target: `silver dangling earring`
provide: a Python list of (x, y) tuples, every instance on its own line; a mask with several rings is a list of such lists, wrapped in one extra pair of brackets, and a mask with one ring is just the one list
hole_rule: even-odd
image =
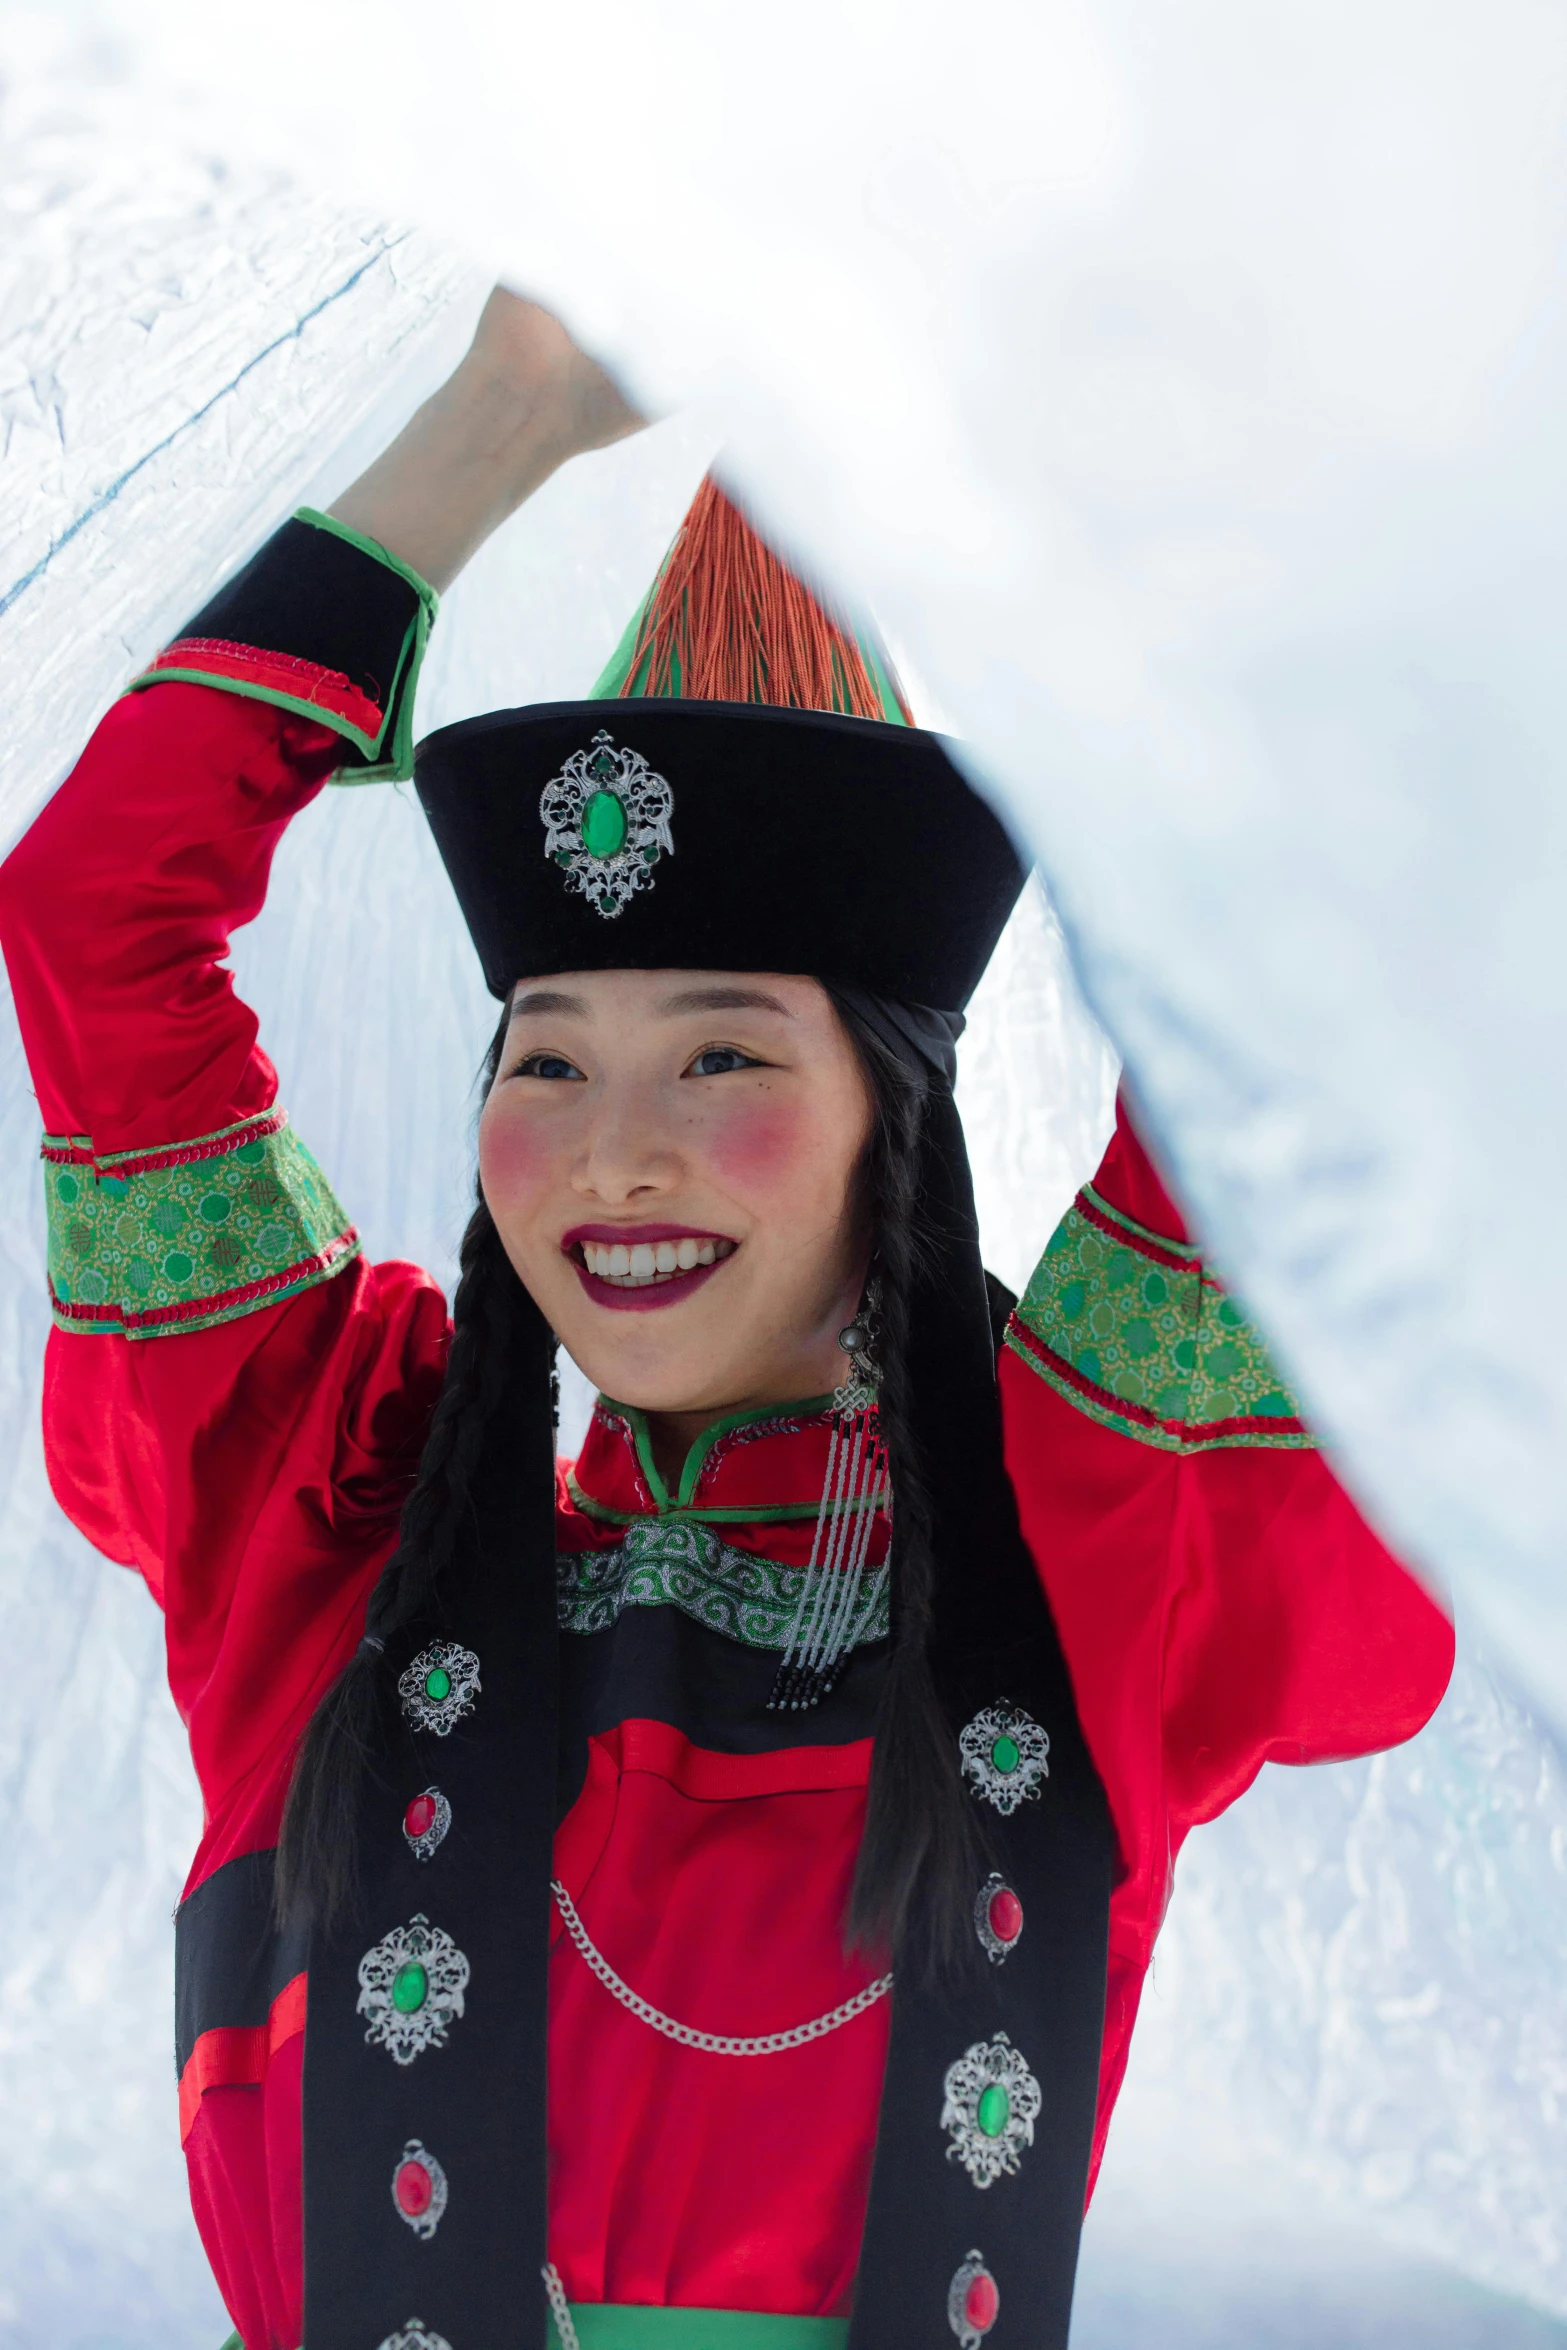
[(836, 1684), (846, 1660), (875, 1618), (888, 1583), (887, 1560), (866, 1580), (866, 1562), (878, 1514), (890, 1507), (887, 1461), (879, 1420), (876, 1345), (879, 1328), (875, 1279), (873, 1275), (855, 1319), (839, 1333), (839, 1346), (850, 1360), (831, 1401), (831, 1435), (822, 1496), (800, 1600), (768, 1704), (771, 1710), (803, 1710), (820, 1702)]

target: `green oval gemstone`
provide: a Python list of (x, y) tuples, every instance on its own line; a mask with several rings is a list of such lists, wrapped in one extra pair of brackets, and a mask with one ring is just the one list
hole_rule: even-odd
[(981, 2093), (976, 2110), (977, 2125), (985, 2136), (993, 2139), (999, 2137), (1006, 2128), (1010, 2115), (1010, 2096), (1006, 2087), (1000, 2083), (992, 2082)]
[(391, 1993), (392, 2004), (400, 2014), (413, 2014), (423, 2007), (428, 1994), (428, 1979), (426, 1967), (416, 1961), (409, 1961), (399, 1968), (393, 1979)]
[(1020, 1751), (1016, 1742), (1009, 1734), (1003, 1733), (993, 1742), (989, 1757), (994, 1768), (1003, 1775), (1008, 1775), (1017, 1769), (1020, 1761)]
[(435, 1665), (425, 1677), (424, 1692), (432, 1702), (441, 1703), (451, 1694), (452, 1684), (450, 1673), (443, 1667)]
[(607, 858), (618, 853), (625, 843), (627, 828), (626, 812), (623, 803), (614, 792), (601, 788), (591, 795), (584, 808), (581, 823), (581, 836), (584, 847), (596, 858)]

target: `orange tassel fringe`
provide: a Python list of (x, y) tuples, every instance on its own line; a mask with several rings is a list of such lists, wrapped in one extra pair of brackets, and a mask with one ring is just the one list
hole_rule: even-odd
[[(765, 703), (881, 719), (885, 715), (881, 692), (851, 628), (833, 613), (781, 562), (709, 474), (698, 490), (642, 617), (622, 694)], [(883, 672), (904, 719), (913, 722), (900, 686), (883, 656)]]

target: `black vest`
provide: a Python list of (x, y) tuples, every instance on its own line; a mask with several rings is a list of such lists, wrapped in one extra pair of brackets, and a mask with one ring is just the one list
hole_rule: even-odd
[[(521, 1560), (554, 1554), (548, 1480), (493, 1451), (475, 1525), (473, 1566), (422, 1643), (406, 1639), (386, 1661), (397, 1679), (439, 1638), (478, 1657), (481, 1692), (445, 1735), (396, 1713), (374, 1765), (363, 1811), (364, 1911), (347, 1931), (310, 1949), (305, 2074), (306, 2350), (375, 2350), (416, 2314), (455, 2350), (511, 2350), (545, 2341), (545, 2078), (552, 1838), (563, 1802), (560, 1647), (552, 1576), (521, 1571)], [(966, 1599), (938, 1647), (940, 1695), (965, 1746), (969, 1785), (991, 1848), (975, 1886), (975, 1963), (947, 1990), (893, 1989), (890, 2051), (849, 2350), (973, 2350), (984, 2335), (1000, 2349), (1065, 2350), (1096, 2102), (1112, 1849), (1104, 1796), (1082, 1739), (1059, 1647), (1030, 1576), (1030, 1633), (1018, 1638), (1020, 1593), (1009, 1589), (998, 1640)], [(366, 1951), (423, 1917), (430, 1976), (438, 1979), (443, 1935), (467, 1961), (461, 2008), (440, 2041), (401, 2063), (385, 2038), (367, 2038), (378, 2011), (361, 2009)], [(446, 2197), (436, 2228), (417, 2234), (393, 2202), (392, 2179), (404, 2147), (415, 2140), (437, 2160)], [(452, 1821), (430, 1859), (415, 1857), (402, 1824), (408, 1798), (437, 1783)], [(846, 1735), (879, 1659), (862, 1652), (829, 1704), (844, 1726), (811, 1717), (814, 1736)], [(770, 1683), (776, 1659), (739, 1652), (734, 1671)], [(1021, 1903), (1022, 1931), (1003, 1942), (988, 1920), (1012, 1926), (1015, 1908), (991, 1902), (998, 1887)], [(664, 1636), (720, 1642), (684, 1619)], [(657, 1610), (635, 1625), (636, 1639), (658, 1639)], [(566, 1773), (580, 1726), (566, 1725)], [(980, 1566), (977, 1597), (996, 1589)], [(536, 1522), (520, 1523), (525, 1490)]]

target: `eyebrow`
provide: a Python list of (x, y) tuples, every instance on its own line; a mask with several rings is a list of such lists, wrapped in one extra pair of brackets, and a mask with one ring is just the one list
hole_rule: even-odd
[(716, 986), (682, 991), (665, 999), (658, 1008), (663, 1016), (750, 1010), (770, 1011), (786, 1018), (793, 1017), (786, 1005), (773, 995), (761, 989), (729, 986)]
[[(763, 989), (732, 986), (711, 986), (680, 991), (664, 999), (656, 1008), (660, 1016), (671, 1017), (694, 1014), (752, 1010), (769, 1011), (786, 1018), (794, 1017), (786, 1005)], [(512, 1002), (509, 1017), (551, 1016), (590, 1017), (590, 1007), (586, 999), (560, 990), (535, 989), (517, 993)]]
[(545, 1015), (588, 1017), (589, 1008), (585, 999), (561, 991), (549, 990), (533, 990), (515, 995), (511, 1005), (509, 1017), (514, 1019), (522, 1016)]

